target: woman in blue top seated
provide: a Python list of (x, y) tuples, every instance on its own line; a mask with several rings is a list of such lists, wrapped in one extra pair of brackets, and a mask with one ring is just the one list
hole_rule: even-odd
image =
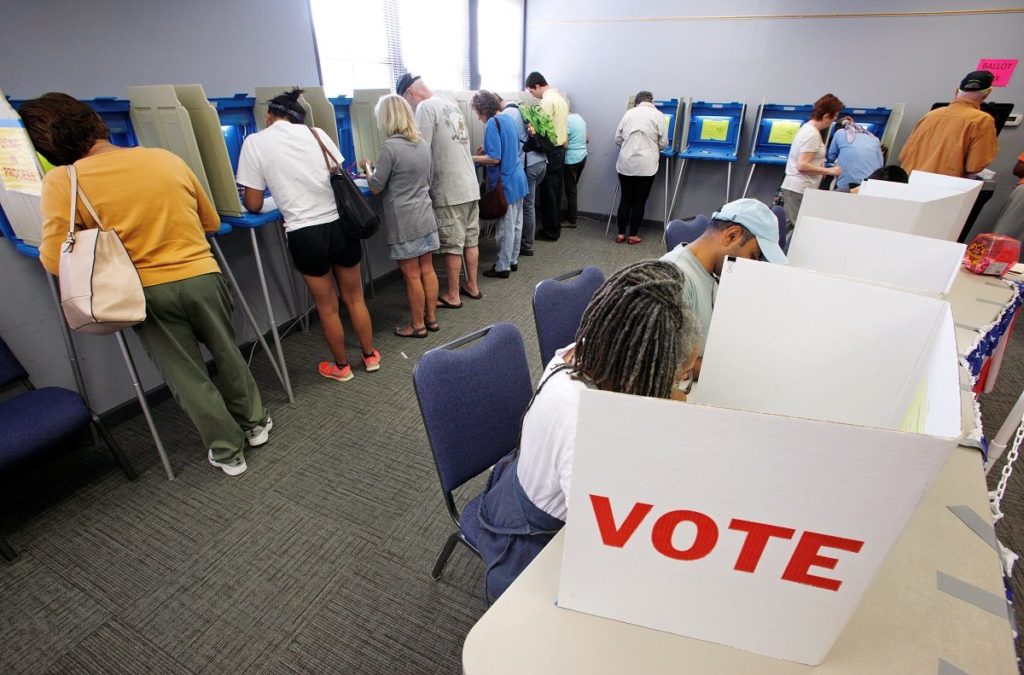
[(615, 273), (599, 288), (584, 313), (574, 343), (559, 351), (548, 365), (523, 420), (518, 449), (497, 463), (479, 505), (481, 531), (477, 545), (485, 564), (485, 581), (488, 600), (496, 600), (566, 522), (580, 391), (590, 388), (642, 396), (686, 399), (676, 386), (691, 368), (701, 345), (700, 327), (692, 310), (683, 303), (684, 274), (674, 264), (651, 260), (632, 264)]
[(523, 224), (523, 200), (528, 192), (528, 185), (521, 159), (520, 139), (514, 122), (508, 119), (500, 120), (498, 114), (501, 110), (500, 98), (492, 92), (481, 90), (472, 97), (471, 106), (481, 122), (485, 122), (484, 144), (473, 157), (474, 162), (486, 167), (488, 191), (495, 188), (499, 174), (508, 206), (507, 211), (497, 222), (498, 259), (492, 268), (483, 272), (484, 277), (508, 278), (511, 271), (517, 271)]

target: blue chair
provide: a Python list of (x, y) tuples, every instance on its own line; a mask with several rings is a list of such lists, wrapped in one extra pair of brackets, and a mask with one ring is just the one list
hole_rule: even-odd
[(556, 350), (564, 347), (573, 342), (583, 314), (597, 289), (605, 282), (604, 274), (599, 268), (591, 266), (542, 281), (535, 287), (533, 299), (533, 311), (543, 367), (553, 358)]
[(666, 250), (670, 251), (680, 244), (688, 244), (694, 241), (704, 233), (710, 223), (710, 219), (705, 214), (699, 214), (692, 221), (674, 220), (667, 225), (665, 240), (666, 246)]
[(532, 397), (532, 381), (521, 334), (513, 324), (498, 323), (426, 352), (413, 369), (413, 381), (421, 413), (437, 470), (445, 503), (456, 528), (447, 540), (432, 570), (431, 577), (438, 580), (456, 544), (460, 542), (479, 556), (476, 544), (480, 530), (478, 514), (479, 496), (470, 500), (460, 513), (453, 498), (455, 490), (488, 469), (518, 446), (521, 420)]
[(770, 208), (778, 220), (779, 228), (779, 245), (783, 250), (784, 252), (788, 250), (787, 233), (786, 218), (784, 207), (778, 205), (774, 205)]
[[(69, 442), (91, 424), (95, 426), (128, 478), (134, 480), (137, 475), (106, 427), (95, 413), (90, 410), (77, 392), (58, 387), (45, 387), (37, 390), (32, 384), (27, 372), (5, 342), (0, 337), (0, 389), (19, 382), (26, 390), (0, 403), (0, 472), (26, 464), (32, 459)], [(17, 554), (5, 539), (0, 536), (0, 553), (8, 560), (16, 559)]]

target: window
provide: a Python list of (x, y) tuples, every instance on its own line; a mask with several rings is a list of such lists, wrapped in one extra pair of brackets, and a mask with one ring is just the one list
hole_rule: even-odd
[(335, 0), (310, 0), (310, 4), (324, 85), (328, 95), (349, 94), (355, 89), (392, 88), (399, 75), (406, 71), (422, 76), (431, 88), (438, 90), (468, 90), (475, 84), (470, 67), (470, 3), (477, 5), (478, 63), (480, 85), (499, 90), (516, 90), (522, 87), (523, 0), (366, 0), (356, 3), (340, 3)]

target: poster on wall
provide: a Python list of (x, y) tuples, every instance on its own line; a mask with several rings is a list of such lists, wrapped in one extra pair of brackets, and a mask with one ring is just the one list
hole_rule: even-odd
[(41, 180), (39, 168), (36, 162), (34, 149), (21, 121), (14, 119), (0, 120), (0, 179), (7, 190), (39, 196), (41, 192)]
[(1018, 62), (1018, 59), (986, 59), (984, 58), (979, 60), (976, 70), (985, 70), (991, 72), (995, 77), (993, 83), (993, 87), (1005, 87), (1009, 85), (1010, 80)]

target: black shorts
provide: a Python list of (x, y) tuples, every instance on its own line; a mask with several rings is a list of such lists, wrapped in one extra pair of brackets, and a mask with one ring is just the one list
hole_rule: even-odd
[(334, 266), (353, 267), (361, 263), (361, 240), (346, 237), (342, 234), (339, 220), (324, 224), (309, 226), (287, 233), (288, 248), (295, 266), (300, 273), (309, 276), (323, 276), (329, 273)]

